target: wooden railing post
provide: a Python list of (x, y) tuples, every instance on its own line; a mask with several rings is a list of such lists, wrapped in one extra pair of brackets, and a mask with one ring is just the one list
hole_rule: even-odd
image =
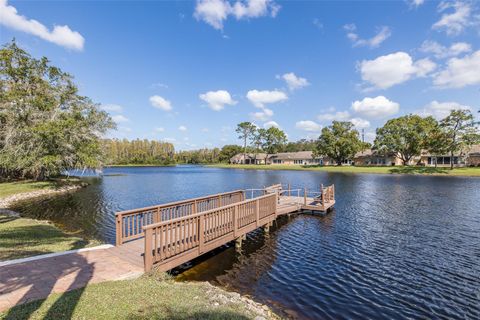
[(122, 215), (120, 214), (118, 215), (116, 215), (116, 246), (120, 246), (121, 245), (123, 241), (122, 242), (123, 231), (122, 233), (123, 228), (122, 219)]
[(197, 203), (195, 199), (192, 206), (192, 214), (198, 213), (197, 212)]
[(198, 226), (199, 246), (199, 254), (200, 256), (203, 252), (204, 240), (205, 216), (204, 214), (199, 216)]
[(256, 221), (256, 227), (259, 227), (260, 214), (260, 210), (259, 201), (258, 198), (255, 203), (255, 207)]
[(236, 204), (233, 208), (233, 215), (232, 213), (233, 219), (233, 233), (235, 239), (237, 236), (238, 224), (239, 206), (237, 205)]
[(304, 203), (305, 207), (307, 203), (307, 190), (308, 189), (304, 188)]
[(291, 186), (292, 185), (288, 184), (288, 196), (291, 197)]
[(276, 195), (276, 196), (274, 208), (274, 213), (275, 219), (276, 219), (278, 215), (277, 210), (277, 205), (279, 204), (280, 198), (279, 194)]
[(335, 187), (333, 183), (331, 187), (332, 187), (332, 200), (335, 200)]
[(145, 241), (144, 262), (144, 266), (145, 272), (147, 272), (151, 270), (153, 265), (152, 248), (152, 242), (153, 228), (147, 228), (144, 230), (145, 234)]

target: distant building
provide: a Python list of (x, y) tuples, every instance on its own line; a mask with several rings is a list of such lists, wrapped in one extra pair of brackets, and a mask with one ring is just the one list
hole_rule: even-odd
[(371, 149), (366, 149), (366, 150), (359, 152), (355, 155), (353, 160), (353, 164), (357, 166), (388, 166), (401, 165), (403, 164), (402, 160), (393, 153), (387, 154), (382, 154), (375, 151)]
[(422, 165), (429, 166), (435, 166), (435, 163), (439, 167), (449, 167), (452, 162), (455, 167), (474, 166), (480, 166), (480, 144), (478, 145), (474, 145), (465, 151), (460, 152), (455, 154), (452, 158), (450, 154), (440, 155), (434, 155), (426, 151), (423, 151), (419, 161)]
[[(313, 151), (302, 151), (298, 152), (291, 152), (279, 153), (268, 155), (264, 153), (253, 154), (248, 152), (244, 157), (243, 153), (237, 154), (230, 159), (230, 164), (260, 164), (275, 165), (336, 165), (336, 162), (328, 157), (324, 157), (313, 158)], [(480, 145), (474, 145), (465, 152), (461, 152), (453, 156), (453, 158), (449, 155), (441, 155), (435, 156), (423, 150), (421, 156), (412, 158), (409, 165), (435, 166), (435, 161), (438, 167), (449, 167), (452, 160), (455, 167), (470, 166), (480, 166)], [(382, 154), (371, 149), (367, 149), (356, 154), (353, 159), (345, 160), (341, 165), (372, 166), (401, 166), (403, 163), (399, 156), (393, 153), (386, 154)]]
[(230, 161), (231, 164), (265, 164), (266, 153), (259, 153), (255, 154), (251, 153), (246, 153), (244, 158), (244, 153), (239, 153), (231, 158)]
[(230, 159), (230, 164), (265, 164), (265, 158), (266, 160), (266, 164), (277, 165), (329, 165), (333, 163), (326, 157), (317, 158), (313, 158), (313, 151), (301, 151), (299, 152), (293, 152), (279, 153), (268, 155), (268, 156), (264, 153), (260, 153), (256, 155), (256, 162), (255, 159), (255, 155), (250, 153), (246, 154), (244, 159), (243, 153), (240, 153), (234, 156)]

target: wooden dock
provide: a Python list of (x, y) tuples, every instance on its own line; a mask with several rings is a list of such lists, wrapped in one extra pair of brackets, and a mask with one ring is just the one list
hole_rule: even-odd
[(116, 247), (111, 249), (112, 253), (136, 265), (143, 265), (146, 272), (155, 267), (162, 271), (170, 270), (203, 254), (234, 240), (241, 241), (247, 233), (262, 227), (267, 230), (279, 216), (300, 212), (304, 210), (320, 212), (327, 212), (335, 205), (335, 196), (334, 185), (326, 187), (321, 186), (319, 191), (309, 191), (305, 189), (292, 189), (279, 184), (261, 189), (239, 190), (155, 206), (120, 212), (116, 213)]

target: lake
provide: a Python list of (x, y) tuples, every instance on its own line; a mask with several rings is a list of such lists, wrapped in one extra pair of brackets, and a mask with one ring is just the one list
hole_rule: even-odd
[(103, 178), (86, 178), (91, 185), (76, 192), (53, 197), (19, 203), (15, 209), (26, 216), (51, 220), (69, 231), (78, 231), (88, 237), (94, 237), (110, 243), (115, 242), (114, 213), (118, 211), (242, 188), (257, 188), (280, 182), (317, 190), (320, 184), (335, 184), (337, 202), (334, 211), (324, 217), (315, 215), (299, 215), (290, 219), (279, 219), (274, 231), (267, 235), (260, 231), (250, 234), (241, 251), (236, 253), (234, 246), (222, 248), (197, 260), (186, 268), (175, 270), (178, 280), (206, 280), (253, 297), (295, 317), (309, 319), (355, 319), (360, 318), (381, 319), (480, 319), (480, 178), (350, 174), (303, 171), (256, 171), (209, 168), (200, 166), (180, 166), (176, 167), (105, 168)]

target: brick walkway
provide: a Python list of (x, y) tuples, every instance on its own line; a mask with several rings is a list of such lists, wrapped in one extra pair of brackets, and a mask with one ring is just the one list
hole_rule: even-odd
[(118, 280), (138, 276), (144, 272), (143, 260), (141, 256), (132, 259), (130, 255), (125, 254), (121, 248), (113, 248), (85, 251), (5, 266), (0, 267), (0, 313), (16, 305), (35, 300), (45, 298), (51, 293), (67, 291), (83, 287), (88, 284), (112, 280)]

